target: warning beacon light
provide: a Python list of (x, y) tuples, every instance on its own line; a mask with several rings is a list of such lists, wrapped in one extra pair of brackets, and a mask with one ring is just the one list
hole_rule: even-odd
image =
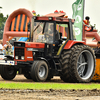
[(32, 13), (35, 17), (36, 15), (36, 13), (33, 9)]
[(58, 10), (55, 10), (54, 13), (59, 13)]

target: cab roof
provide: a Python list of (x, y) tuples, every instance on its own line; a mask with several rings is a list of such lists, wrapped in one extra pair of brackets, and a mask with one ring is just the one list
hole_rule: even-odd
[[(37, 17), (38, 16), (33, 16), (36, 17), (35, 20), (42, 20), (47, 21), (51, 21), (64, 22), (69, 22), (69, 20), (68, 16), (65, 16), (65, 13), (51, 13), (44, 16), (39, 17), (41, 16)], [(73, 24), (75, 20), (73, 18), (72, 20)]]

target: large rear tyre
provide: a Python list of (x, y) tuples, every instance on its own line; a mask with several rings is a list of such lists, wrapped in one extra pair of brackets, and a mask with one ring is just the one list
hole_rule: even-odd
[(3, 65), (3, 67), (2, 65), (0, 69), (1, 71), (1, 77), (6, 80), (11, 80), (15, 78), (17, 71), (13, 66), (9, 66)]
[(47, 79), (48, 75), (48, 66), (46, 62), (41, 60), (40, 61), (38, 60), (39, 61), (34, 61), (34, 62), (31, 68), (31, 73), (30, 74), (33, 80), (34, 81), (39, 82), (43, 82)]
[[(74, 51), (72, 53), (70, 49), (69, 51), (64, 52), (66, 55), (63, 54), (62, 63), (62, 72), (61, 79), (66, 82), (77, 82), (75, 83), (79, 82), (81, 83), (86, 82), (90, 82), (92, 80), (95, 70), (95, 56), (93, 51), (92, 48), (88, 47), (90, 46), (83, 45), (79, 45), (81, 46), (72, 47), (76, 49), (71, 50)], [(68, 53), (69, 52), (71, 53)]]

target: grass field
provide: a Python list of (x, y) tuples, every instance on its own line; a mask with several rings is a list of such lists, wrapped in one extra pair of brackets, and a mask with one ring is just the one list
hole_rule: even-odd
[(13, 89), (100, 89), (100, 84), (94, 83), (90, 83), (86, 84), (85, 83), (83, 84), (78, 83), (80, 84), (78, 84), (74, 83), (76, 84), (64, 83), (65, 84), (59, 83), (35, 83), (37, 82), (31, 83), (12, 83), (0, 82), (0, 88)]

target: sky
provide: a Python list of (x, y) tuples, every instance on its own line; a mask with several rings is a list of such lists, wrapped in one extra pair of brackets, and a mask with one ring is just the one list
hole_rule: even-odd
[[(72, 4), (77, 0), (0, 0), (0, 5), (2, 8), (1, 10), (0, 8), (0, 12), (4, 14), (6, 17), (7, 13), (9, 16), (13, 11), (18, 9), (21, 8), (25, 8), (31, 11), (34, 10), (35, 10), (37, 14), (43, 15), (47, 15), (46, 14), (54, 12), (56, 10), (63, 10), (67, 14), (69, 18), (72, 18), (72, 13), (73, 15), (72, 8)], [(99, 20), (100, 16), (100, 0), (85, 0), (85, 6), (84, 13), (84, 17), (86, 16), (90, 16), (90, 22), (92, 25), (96, 24), (96, 28), (99, 32), (100, 30), (100, 24)]]

